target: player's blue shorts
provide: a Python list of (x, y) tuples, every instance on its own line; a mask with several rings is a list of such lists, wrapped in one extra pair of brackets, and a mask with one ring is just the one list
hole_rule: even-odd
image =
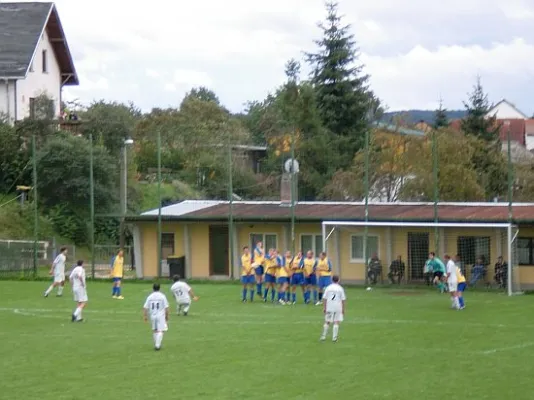
[(319, 289), (323, 289), (330, 285), (332, 282), (332, 277), (330, 276), (323, 276), (319, 277)]
[(291, 278), (291, 285), (303, 285), (304, 283), (304, 277), (303, 273), (294, 273)]
[(462, 282), (458, 284), (457, 289), (458, 292), (463, 292), (465, 291), (467, 287), (466, 282)]
[(241, 278), (241, 282), (243, 285), (252, 284), (255, 282), (255, 277), (253, 275), (249, 275), (247, 276), (242, 276)]
[(312, 274), (310, 275), (304, 279), (305, 283), (305, 285), (312, 286), (317, 286), (317, 278), (315, 274)]
[(279, 277), (277, 280), (277, 283), (280, 285), (285, 284), (287, 283), (288, 285), (290, 280), (289, 277)]
[(264, 273), (264, 267), (261, 265), (260, 265), (255, 268), (255, 274), (258, 275), (263, 275)]
[(269, 274), (265, 274), (265, 277), (264, 282), (267, 283), (276, 283), (276, 277), (273, 275)]
[(117, 277), (113, 277), (112, 280), (114, 282), (120, 282), (122, 279), (123, 278)]

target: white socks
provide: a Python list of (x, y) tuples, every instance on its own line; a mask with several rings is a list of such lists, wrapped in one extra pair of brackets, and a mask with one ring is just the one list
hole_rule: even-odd
[(78, 321), (82, 319), (82, 309), (81, 307), (77, 307), (75, 311), (74, 312), (74, 316), (76, 319)]
[(52, 285), (45, 291), (45, 295), (49, 295), (52, 290), (53, 290), (54, 286)]
[(156, 348), (160, 348), (161, 346), (162, 341), (163, 337), (163, 332), (156, 332), (152, 334), (154, 335), (153, 336), (154, 344)]
[(324, 324), (323, 328), (323, 332), (321, 338), (323, 340), (325, 339), (327, 335), (329, 330), (329, 326), (328, 324)]
[(63, 286), (59, 285), (61, 286), (58, 286), (57, 294), (60, 296), (62, 295), (63, 290)]
[(339, 325), (335, 324), (333, 327), (333, 340), (336, 341), (338, 337), (339, 327)]

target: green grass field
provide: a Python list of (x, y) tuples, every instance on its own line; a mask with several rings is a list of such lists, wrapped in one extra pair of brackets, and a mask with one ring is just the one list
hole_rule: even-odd
[(161, 352), (154, 352), (150, 327), (142, 322), (141, 306), (152, 287), (148, 284), (124, 284), (124, 301), (111, 299), (109, 283), (88, 283), (89, 302), (84, 323), (70, 323), (70, 315), (74, 304), (68, 287), (63, 298), (41, 297), (48, 283), (0, 281), (0, 331), (1, 399), (79, 400), (100, 399), (296, 399), (425, 399), (532, 399), (534, 391), (534, 324), (530, 319), (534, 311), (533, 296), (506, 297), (502, 293), (466, 292), (467, 310), (452, 312), (447, 296), (423, 289), (400, 293), (392, 289), (375, 290), (347, 289), (347, 311), (338, 343), (318, 341), (322, 325), (321, 307), (299, 305), (279, 306), (258, 302), (246, 304), (240, 303), (240, 287), (232, 285), (198, 285), (194, 288), (200, 298), (186, 318), (172, 315)]

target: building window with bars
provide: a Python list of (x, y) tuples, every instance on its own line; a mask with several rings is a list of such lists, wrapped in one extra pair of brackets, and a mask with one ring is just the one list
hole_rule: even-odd
[(252, 252), (258, 242), (262, 242), (264, 251), (267, 253), (269, 249), (273, 248), (277, 250), (277, 235), (272, 233), (251, 233), (250, 236), (250, 243)]
[(517, 261), (519, 265), (534, 265), (534, 238), (520, 237), (517, 241)]
[(164, 260), (171, 256), (175, 254), (175, 237), (174, 233), (162, 233), (161, 240), (161, 251), (162, 259)]

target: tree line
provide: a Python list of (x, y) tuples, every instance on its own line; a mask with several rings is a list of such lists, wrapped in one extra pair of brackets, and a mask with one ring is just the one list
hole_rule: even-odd
[[(479, 79), (465, 104), (466, 114), (459, 132), (451, 129), (443, 106), (436, 110), (433, 129), (422, 137), (405, 135), (384, 130), (379, 124), (386, 107), (370, 87), (369, 78), (359, 60), (359, 51), (350, 25), (344, 24), (336, 2), (326, 2), (326, 19), (318, 24), (321, 33), (313, 51), (306, 53), (303, 61), (309, 65), (311, 72), (306, 78), (301, 75), (301, 61), (290, 59), (285, 68), (286, 82), (261, 101), (250, 101), (242, 114), (230, 113), (211, 89), (202, 87), (192, 89), (178, 106), (165, 109), (155, 108), (145, 114), (133, 104), (97, 101), (86, 107), (74, 103), (63, 106), (77, 112), (80, 122), (75, 131), (58, 131), (50, 116), (22, 121), (14, 126), (0, 123), (0, 193), (13, 193), (17, 185), (28, 185), (32, 180), (32, 157), (37, 160), (39, 205), (61, 235), (81, 244), (87, 243), (89, 200), (90, 135), (93, 139), (95, 198), (95, 206), (99, 214), (118, 213), (118, 189), (121, 154), (125, 138), (134, 138), (133, 148), (128, 150), (129, 160), (128, 210), (131, 214), (157, 204), (145, 202), (157, 165), (157, 133), (161, 135), (164, 182), (172, 187), (166, 194), (168, 203), (190, 197), (228, 199), (228, 148), (233, 144), (266, 145), (268, 150), (259, 174), (232, 159), (233, 193), (243, 199), (278, 199), (282, 165), (289, 156), (293, 144), (300, 167), (298, 194), (300, 200), (360, 200), (365, 196), (364, 171), (369, 168), (369, 197), (384, 201), (432, 200), (434, 193), (433, 148), (438, 151), (438, 192), (441, 201), (481, 201), (506, 196), (508, 167), (500, 146), (499, 127), (494, 118), (485, 118), (490, 104)], [(524, 200), (530, 199), (531, 163), (514, 166), (515, 197)], [(100, 241), (117, 241), (117, 218), (97, 219), (96, 234)], [(32, 154), (31, 139), (36, 136), (37, 152)], [(370, 140), (368, 148), (365, 139), (368, 132)], [(366, 148), (370, 151), (367, 164)]]

